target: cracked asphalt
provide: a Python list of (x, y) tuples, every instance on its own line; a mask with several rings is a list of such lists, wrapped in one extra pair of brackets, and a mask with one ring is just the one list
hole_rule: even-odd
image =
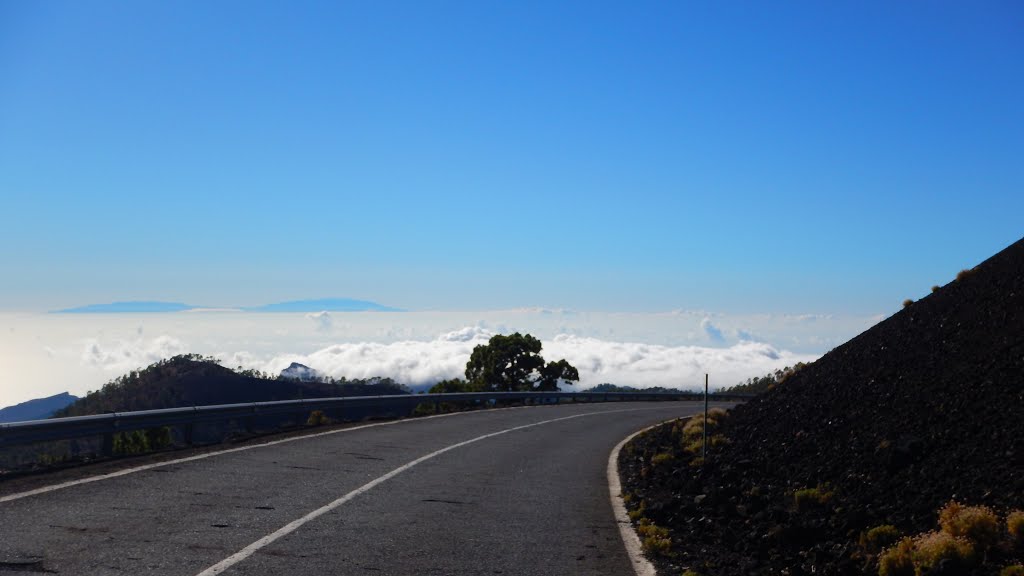
[[(486, 438), (426, 459), (313, 519), (227, 568), (224, 574), (280, 575), (305, 574), (569, 575), (628, 575), (632, 570), (609, 503), (606, 470), (608, 455), (616, 443), (636, 430), (664, 420), (697, 413), (703, 406), (695, 402), (617, 402), (604, 404), (574, 404), (462, 413), (446, 417), (408, 420), (391, 425), (363, 428), (179, 463), (0, 503), (0, 570), (91, 575), (134, 574), (194, 576), (305, 515), (417, 459), (462, 442), (512, 428), (583, 413), (587, 416), (555, 421)], [(46, 475), (38, 477), (38, 487), (48, 484)]]

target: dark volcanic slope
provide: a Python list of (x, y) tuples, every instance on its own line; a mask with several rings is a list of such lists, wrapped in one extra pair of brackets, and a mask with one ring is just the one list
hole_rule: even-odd
[[(860, 530), (883, 524), (894, 524), (905, 534), (935, 529), (936, 510), (952, 498), (971, 504), (986, 504), (1001, 512), (1024, 505), (1024, 239), (1002, 251), (963, 276), (836, 349), (754, 401), (735, 409), (722, 430), (732, 443), (719, 449), (702, 469), (683, 466), (669, 473), (637, 481), (637, 493), (650, 501), (648, 515), (657, 523), (673, 527), (685, 550), (677, 560), (702, 558), (718, 564), (715, 574), (747, 574), (769, 566), (796, 574), (814, 567), (818, 573), (858, 573), (866, 567), (849, 560)], [(828, 507), (815, 513), (797, 513), (792, 505), (793, 489), (829, 484), (835, 495)], [(700, 507), (693, 503), (694, 493), (708, 495)], [(636, 465), (623, 461), (627, 476)]]

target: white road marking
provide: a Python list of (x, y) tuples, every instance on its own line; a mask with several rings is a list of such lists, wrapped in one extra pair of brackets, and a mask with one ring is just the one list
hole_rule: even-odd
[(315, 510), (256, 541), (218, 563), (200, 572), (197, 576), (213, 576), (222, 573), (232, 566), (246, 559), (259, 550), (279, 539), (293, 532), (305, 524), (335, 509), (384, 482), (421, 463), (452, 450), (490, 438), (512, 432), (551, 423), (588, 416), (645, 410), (652, 410), (658, 408), (635, 408), (584, 413), (527, 424), (483, 435), (448, 446), (415, 459), (369, 482), (322, 507)]
[[(468, 412), (457, 412), (369, 424), (292, 437), (256, 444), (210, 452), (198, 455), (134, 467), (107, 474), (93, 476), (8, 495), (0, 497), (0, 503), (7, 502), (85, 484), (119, 477), (151, 469), (199, 460), (221, 455), (239, 452), (303, 440), (375, 427), (392, 425), (407, 422), (415, 422), (463, 414), (478, 413), (475, 411)], [(493, 411), (519, 409), (527, 407), (512, 407), (489, 410)]]
[(622, 499), (621, 481), (618, 469), (618, 460), (621, 449), (629, 442), (637, 436), (649, 430), (678, 418), (673, 418), (637, 431), (620, 442), (612, 451), (609, 457), (607, 468), (607, 476), (611, 502), (622, 539), (634, 569), (636, 576), (656, 576), (656, 570), (643, 554), (640, 539), (633, 527)]

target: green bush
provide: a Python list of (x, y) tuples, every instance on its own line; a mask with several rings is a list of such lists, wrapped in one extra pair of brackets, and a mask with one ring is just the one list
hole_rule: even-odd
[(420, 402), (415, 408), (412, 413), (413, 416), (421, 416), (432, 415), (437, 412), (436, 404), (433, 402)]
[(168, 447), (172, 444), (172, 437), (170, 427), (163, 426), (165, 427), (151, 428), (144, 431), (150, 450), (159, 450)]
[(900, 538), (899, 532), (893, 525), (881, 525), (870, 529), (862, 533), (859, 540), (861, 547), (872, 554), (877, 554), (890, 547), (896, 543)]
[(1000, 573), (1000, 576), (1024, 576), (1024, 565), (1013, 565), (1005, 567)]
[(160, 427), (143, 430), (136, 430), (128, 432), (120, 432), (113, 435), (113, 454), (126, 455), (139, 454), (155, 450), (159, 450), (169, 447), (172, 443), (170, 427)]

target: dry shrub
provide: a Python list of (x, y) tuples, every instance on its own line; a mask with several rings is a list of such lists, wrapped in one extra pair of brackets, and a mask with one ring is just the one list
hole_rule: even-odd
[(956, 280), (962, 280), (967, 277), (974, 273), (974, 269), (964, 269), (958, 272), (956, 276)]
[(1000, 576), (1024, 576), (1024, 565), (1012, 565), (1006, 567), (1000, 572)]
[(914, 540), (913, 561), (918, 573), (926, 574), (943, 562), (947, 573), (959, 573), (967, 570), (974, 566), (976, 559), (975, 549), (971, 542), (965, 538), (954, 536), (944, 531), (934, 531), (917, 536)]
[(331, 419), (326, 416), (323, 411), (319, 410), (312, 411), (307, 420), (307, 426), (316, 426), (328, 424), (332, 423)]
[(997, 543), (1000, 535), (999, 521), (997, 516), (990, 508), (983, 506), (964, 506), (954, 501), (950, 501), (939, 513), (939, 524), (943, 531), (954, 537), (961, 537), (984, 548), (988, 548)]
[(902, 308), (906, 308), (913, 304), (915, 302), (911, 299), (905, 299), (902, 304)]
[[(704, 415), (697, 415), (690, 418), (682, 428), (682, 442), (684, 451), (694, 454), (700, 453), (703, 445), (704, 429)], [(715, 408), (708, 411), (707, 420), (707, 426), (709, 446), (718, 446), (729, 443), (725, 436), (713, 433), (728, 414), (724, 409)]]
[(1018, 547), (1024, 547), (1024, 511), (1020, 510), (1014, 510), (1009, 513), (1006, 520), (1008, 532), (1014, 545)]
[(899, 541), (896, 545), (884, 550), (879, 557), (879, 576), (914, 576), (915, 572), (913, 559), (914, 547), (914, 539), (906, 537)]
[(717, 447), (726, 445), (730, 443), (729, 439), (725, 436), (721, 434), (716, 434), (708, 437), (708, 443), (710, 447)]
[(940, 288), (938, 285), (933, 285), (931, 288), (931, 292), (933, 293), (937, 292)]

